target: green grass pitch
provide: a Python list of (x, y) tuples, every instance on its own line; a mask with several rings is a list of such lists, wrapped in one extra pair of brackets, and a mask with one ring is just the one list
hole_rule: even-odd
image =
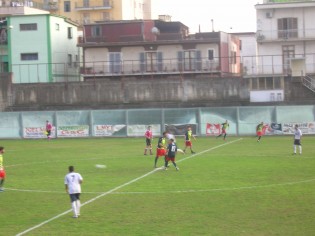
[[(44, 140), (0, 140), (0, 146), (5, 146), (4, 163), (7, 174), (4, 192), (0, 193), (0, 235), (75, 235), (193, 235), (315, 235), (315, 136), (302, 136), (303, 155), (293, 155), (293, 136), (270, 137), (264, 136), (259, 144), (254, 137), (228, 137), (227, 141), (210, 137), (199, 137), (193, 143), (196, 154), (177, 154), (178, 171), (172, 166), (166, 171), (153, 169), (154, 155), (143, 156), (145, 142), (143, 138), (58, 139), (50, 141)], [(64, 189), (64, 178), (69, 165), (74, 165), (77, 172), (81, 173), (84, 179), (81, 198), (82, 205), (80, 218), (74, 220), (70, 211), (70, 200)], [(178, 148), (183, 148), (183, 138), (177, 138)], [(106, 165), (106, 168), (95, 168), (96, 164)], [(164, 160), (160, 159), (158, 165), (162, 166)], [(155, 146), (158, 139), (153, 140)]]

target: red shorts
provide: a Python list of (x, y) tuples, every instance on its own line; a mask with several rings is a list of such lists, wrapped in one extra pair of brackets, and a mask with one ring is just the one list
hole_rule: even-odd
[(5, 170), (0, 170), (0, 178), (3, 179), (6, 177), (6, 173)]
[(175, 162), (175, 157), (170, 157), (166, 156), (165, 159), (165, 161), (170, 161)]
[(157, 148), (156, 155), (157, 157), (164, 156), (165, 156), (166, 152), (167, 151), (163, 148)]
[(262, 131), (257, 131), (257, 136), (262, 136), (263, 132), (262, 134)]
[(192, 142), (187, 140), (185, 142), (185, 146), (187, 147), (191, 147), (192, 146)]
[(222, 134), (226, 134), (226, 130), (224, 129), (222, 129)]

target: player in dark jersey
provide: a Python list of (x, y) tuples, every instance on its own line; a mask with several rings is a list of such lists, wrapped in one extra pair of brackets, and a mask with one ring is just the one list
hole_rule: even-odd
[(163, 136), (162, 136), (158, 139), (158, 143), (157, 147), (155, 160), (154, 163), (154, 168), (157, 168), (157, 164), (158, 158), (162, 156), (165, 157), (166, 151), (166, 136), (167, 132), (163, 132)]
[(216, 137), (217, 138), (223, 135), (224, 135), (223, 138), (225, 140), (226, 140), (227, 132), (228, 127), (229, 129), (229, 124), (227, 120), (225, 120), (227, 121), (221, 124), (222, 126), (222, 130), (221, 134)]
[(171, 161), (178, 172), (179, 169), (176, 164), (175, 159), (177, 151), (177, 146), (173, 139), (170, 139), (168, 143), (167, 151), (167, 155), (165, 157), (165, 170), (167, 170), (169, 160), (170, 161)]

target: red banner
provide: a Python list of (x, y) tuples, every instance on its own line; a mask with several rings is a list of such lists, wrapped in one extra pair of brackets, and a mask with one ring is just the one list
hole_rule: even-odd
[(206, 135), (213, 136), (219, 135), (221, 132), (221, 125), (219, 124), (213, 124), (207, 123), (206, 126)]

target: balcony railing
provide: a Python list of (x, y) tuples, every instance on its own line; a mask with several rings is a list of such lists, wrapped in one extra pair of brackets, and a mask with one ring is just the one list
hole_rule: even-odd
[(140, 61), (136, 60), (128, 60), (113, 62), (108, 61), (86, 62), (85, 67), (81, 68), (81, 73), (87, 76), (93, 75), (96, 76), (111, 76), (115, 75), (119, 76), (124, 75), (135, 75), (158, 74), (174, 74), (197, 73), (220, 73), (219, 60), (206, 60), (192, 61), (180, 62), (175, 59), (165, 59), (167, 60), (158, 61), (154, 60), (149, 62)]
[(261, 30), (257, 31), (256, 36), (256, 38), (258, 42), (279, 41), (290, 41), (311, 40), (315, 40), (315, 28), (311, 28), (306, 29), (302, 29), (282, 30), (267, 31)]
[(104, 0), (97, 0), (93, 1), (86, 1), (76, 2), (75, 5), (75, 9), (78, 10), (98, 10), (111, 9), (113, 7), (113, 3), (112, 1)]

